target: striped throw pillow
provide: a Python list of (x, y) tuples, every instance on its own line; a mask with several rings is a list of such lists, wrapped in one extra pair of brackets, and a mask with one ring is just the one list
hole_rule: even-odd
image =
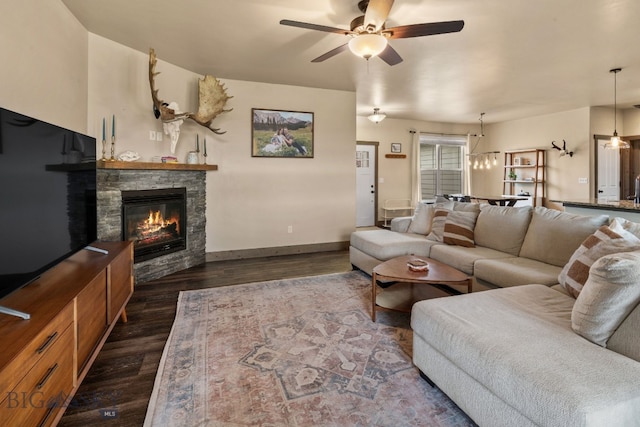
[(453, 211), (447, 215), (444, 228), (443, 242), (447, 244), (468, 247), (475, 247), (474, 234), (474, 230), (478, 214), (477, 212)]
[(446, 220), (448, 216), (452, 211), (447, 209), (436, 209), (433, 214), (433, 216), (430, 233), (427, 235), (427, 239), (439, 242), (443, 242), (444, 230)]
[(590, 269), (594, 262), (602, 257), (610, 254), (640, 250), (640, 239), (619, 226), (601, 226), (595, 233), (585, 239), (572, 256), (559, 275), (558, 281), (573, 298), (577, 298), (588, 279)]

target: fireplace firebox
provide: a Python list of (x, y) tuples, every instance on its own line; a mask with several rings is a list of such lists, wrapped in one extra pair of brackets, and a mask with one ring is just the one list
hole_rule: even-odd
[(167, 189), (159, 189), (128, 191), (122, 191), (122, 240), (130, 240), (134, 242), (134, 262), (140, 262), (185, 249), (187, 244), (186, 239), (186, 188), (169, 188)]

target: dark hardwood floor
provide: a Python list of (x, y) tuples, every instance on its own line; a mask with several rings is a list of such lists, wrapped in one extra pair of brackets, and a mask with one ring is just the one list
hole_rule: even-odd
[[(142, 426), (160, 359), (174, 320), (178, 295), (180, 291), (306, 276), (351, 271), (348, 251), (338, 251), (207, 263), (155, 280), (137, 285), (127, 308), (128, 323), (118, 322), (75, 396), (74, 403), (68, 408), (59, 425), (64, 426)], [(115, 413), (103, 412), (115, 408)]]

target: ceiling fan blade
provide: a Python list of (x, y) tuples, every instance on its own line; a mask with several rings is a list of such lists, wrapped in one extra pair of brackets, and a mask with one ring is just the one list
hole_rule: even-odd
[(321, 62), (334, 56), (342, 52), (348, 48), (348, 43), (347, 43), (333, 49), (318, 57), (312, 60), (311, 62), (318, 63), (316, 62)]
[(398, 64), (403, 61), (403, 60), (394, 48), (393, 48), (388, 43), (386, 47), (378, 56), (389, 65), (392, 66)]
[(417, 37), (456, 32), (458, 32), (462, 30), (464, 26), (464, 21), (460, 20), (456, 21), (449, 21), (430, 23), (426, 23), (401, 26), (386, 29), (382, 31), (384, 34), (388, 34), (391, 39)]
[(365, 27), (371, 25), (375, 26), (375, 32), (379, 31), (383, 26), (388, 16), (392, 6), (395, 0), (370, 0), (366, 9), (364, 21)]
[(334, 33), (343, 35), (347, 35), (352, 34), (352, 31), (338, 28), (308, 23), (296, 21), (288, 20), (280, 20), (280, 24), (290, 26), (320, 31), (325, 32)]

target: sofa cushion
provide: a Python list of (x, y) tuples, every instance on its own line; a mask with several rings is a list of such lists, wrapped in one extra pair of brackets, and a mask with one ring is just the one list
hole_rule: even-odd
[(479, 214), (474, 231), (474, 236), (476, 245), (486, 247), (518, 256), (528, 228), (532, 213), (532, 206), (517, 207), (495, 206), (487, 204), (481, 204)]
[(413, 217), (406, 216), (404, 217), (395, 217), (391, 219), (389, 226), (389, 230), (392, 231), (404, 233), (408, 233), (407, 232)]
[(634, 425), (640, 417), (638, 386), (640, 382), (640, 366), (636, 361), (595, 345), (572, 331), (570, 318), (574, 299), (543, 285), (526, 285), (456, 296), (421, 301), (413, 305), (411, 320), (414, 338), (425, 341), (458, 368), (484, 386), (486, 390), (529, 419), (532, 425), (562, 426), (569, 425)]
[(585, 238), (593, 233), (601, 226), (609, 223), (608, 215), (590, 216), (584, 216), (536, 206), (533, 211), (532, 216), (519, 256), (529, 258), (557, 266), (562, 267), (568, 262), (571, 256)]
[(430, 248), (436, 242), (428, 242), (423, 235), (393, 232), (389, 230), (379, 229), (375, 230), (364, 230), (356, 231), (351, 234), (350, 245), (371, 256), (379, 260), (385, 261), (398, 256), (413, 254), (421, 256), (429, 256)]
[(478, 213), (471, 211), (453, 211), (448, 214), (445, 221), (443, 237), (443, 242), (447, 244), (468, 247), (475, 247), (474, 236), (474, 229)]
[(592, 266), (587, 280), (574, 305), (571, 318), (574, 331), (598, 345), (605, 347), (609, 338), (622, 322), (640, 302), (640, 251), (607, 255), (597, 260)]
[(527, 258), (517, 257), (507, 257), (509, 258), (491, 259), (480, 259), (475, 262), (474, 267), (474, 275), (479, 279), (501, 287), (508, 287), (529, 284), (540, 284), (548, 286), (557, 284), (558, 280), (558, 275), (562, 268)]
[(429, 257), (444, 263), (469, 275), (474, 275), (474, 263), (482, 259), (491, 259), (512, 257), (511, 255), (488, 248), (477, 246), (472, 248), (450, 245), (436, 245), (431, 247), (431, 249)]
[(594, 233), (585, 239), (571, 257), (569, 261), (563, 268), (558, 278), (559, 283), (565, 287), (568, 293), (574, 297), (578, 297), (589, 275), (589, 270), (593, 263), (600, 258), (606, 255), (622, 252), (627, 252), (635, 250), (640, 250), (640, 240), (617, 224), (612, 224), (613, 228), (603, 225)]

